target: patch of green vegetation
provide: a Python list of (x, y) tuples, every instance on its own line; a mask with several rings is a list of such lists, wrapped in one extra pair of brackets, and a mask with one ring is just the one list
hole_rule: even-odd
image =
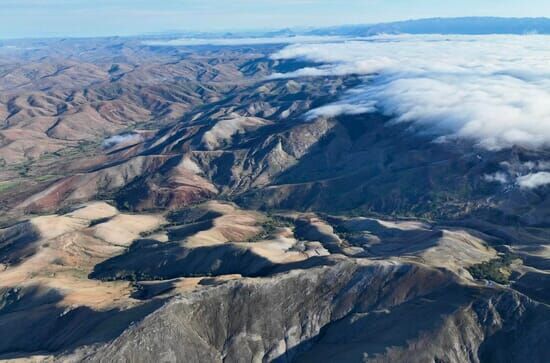
[(81, 140), (75, 145), (68, 146), (64, 148), (54, 152), (44, 154), (40, 159), (69, 159), (80, 158), (86, 156), (90, 157), (96, 155), (100, 149), (102, 141), (100, 140), (88, 141), (90, 140)]
[(79, 209), (84, 208), (84, 206), (75, 204), (65, 204), (67, 205), (63, 205), (55, 211), (55, 214), (59, 215), (63, 215), (71, 213)]
[(172, 224), (165, 224), (167, 225), (162, 225), (154, 229), (147, 231), (140, 232), (140, 234), (139, 234), (141, 238), (146, 238), (150, 236), (155, 234), (164, 232), (165, 231), (167, 227), (172, 226)]
[[(99, 280), (109, 282), (122, 280), (127, 281), (134, 283), (141, 281), (161, 281), (167, 279), (163, 276), (153, 275), (146, 272), (127, 270), (123, 270), (115, 273), (114, 275), (101, 277), (98, 278)], [(92, 274), (87, 276), (90, 277), (94, 275)]]
[(16, 169), (18, 173), (21, 177), (24, 177), (28, 175), (30, 171), (32, 163), (34, 163), (30, 160), (29, 160), (27, 161), (26, 161), (17, 165), (16, 168)]
[(295, 226), (293, 222), (289, 219), (284, 218), (279, 216), (268, 216), (261, 224), (262, 231), (256, 235), (248, 239), (246, 242), (256, 242), (270, 238), (277, 231), (282, 228), (294, 228)]
[(115, 73), (119, 71), (120, 69), (120, 68), (119, 64), (113, 64), (109, 70), (108, 72), (111, 73)]
[(43, 182), (51, 180), (58, 178), (58, 176), (57, 175), (47, 174), (45, 175), (39, 176), (35, 178), (35, 181), (39, 182)]
[(102, 218), (95, 219), (91, 221), (90, 220), (89, 227), (92, 227), (101, 224), (105, 223), (112, 219), (112, 217), (104, 217)]
[(209, 211), (204, 209), (199, 206), (193, 206), (191, 205), (184, 209), (177, 210), (169, 212), (166, 217), (169, 221), (175, 224), (186, 224), (195, 223), (208, 220), (211, 220), (222, 216), (223, 214), (213, 211)]
[(6, 192), (18, 186), (20, 184), (17, 182), (5, 181), (7, 182), (0, 182), (0, 193)]
[(510, 266), (513, 262), (519, 258), (518, 256), (508, 253), (507, 253), (502, 256), (498, 258), (488, 261), (483, 262), (479, 264), (474, 265), (468, 268), (468, 270), (475, 279), (484, 279), (488, 280), (493, 281), (500, 284), (509, 284), (509, 278), (511, 273)]
[(334, 233), (343, 241), (350, 242), (351, 242), (358, 238), (362, 236), (362, 232), (351, 232), (343, 228), (343, 227), (338, 226), (333, 228)]

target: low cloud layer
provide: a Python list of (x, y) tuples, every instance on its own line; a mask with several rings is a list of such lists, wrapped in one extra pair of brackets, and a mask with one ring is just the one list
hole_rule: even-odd
[(131, 144), (138, 143), (142, 141), (143, 141), (143, 137), (139, 134), (135, 133), (128, 133), (126, 134), (116, 135), (108, 138), (103, 141), (103, 147), (106, 148), (111, 148), (120, 144)]
[[(364, 84), (344, 94), (340, 101), (309, 111), (308, 118), (331, 117), (340, 115), (379, 112), (391, 117), (397, 122), (405, 122), (433, 133), (436, 140), (467, 139), (488, 150), (499, 150), (517, 146), (533, 150), (538, 150), (550, 147), (550, 36), (529, 35), (521, 36), (481, 36), (399, 35), (317, 44), (296, 44), (288, 46), (271, 57), (275, 59), (300, 59), (323, 65), (303, 68), (290, 73), (274, 74), (272, 78), (339, 76), (354, 74), (364, 76)], [(550, 162), (542, 160), (518, 165), (503, 165), (503, 170), (484, 177), (485, 181), (518, 186), (523, 189), (536, 189), (550, 184)]]
[(318, 44), (299, 44), (291, 45), (273, 55), (273, 59), (301, 59), (324, 64), (322, 66), (305, 68), (286, 74), (275, 74), (272, 78), (314, 76), (327, 76), (357, 74), (367, 76), (363, 85), (345, 95), (340, 102), (314, 110), (310, 113), (309, 117), (331, 116), (369, 112), (380, 112), (393, 117), (398, 122), (409, 122), (429, 129), (438, 134), (441, 139), (462, 138), (468, 139), (487, 149), (496, 150), (516, 145), (532, 149), (550, 147), (550, 46), (550, 37), (537, 35), (517, 36), (403, 36), (383, 36), (361, 41), (348, 41)]
[(533, 173), (518, 177), (517, 182), (520, 187), (524, 189), (532, 189), (536, 188), (550, 184), (550, 172), (539, 172), (537, 173)]

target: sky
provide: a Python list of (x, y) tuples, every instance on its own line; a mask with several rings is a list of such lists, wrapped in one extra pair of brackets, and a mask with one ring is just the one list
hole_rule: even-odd
[(348, 24), (366, 24), (391, 21), (431, 17), (482, 16), (531, 17), (550, 16), (550, 0), (530, 0), (527, 7), (525, 0), (470, 0), (452, 1), (430, 0), (0, 0), (0, 39), (60, 36), (93, 36), (126, 35), (174, 31), (220, 31), (277, 29), (291, 27), (313, 27)]

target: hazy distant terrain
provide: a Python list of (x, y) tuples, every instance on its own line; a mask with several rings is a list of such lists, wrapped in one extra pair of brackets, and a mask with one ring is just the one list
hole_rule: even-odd
[(380, 34), (397, 34), (401, 33), (412, 34), (461, 34), (478, 35), (501, 34), (550, 34), (550, 19), (546, 18), (509, 18), (487, 17), (464, 17), (462, 18), (436, 18), (412, 20), (380, 24), (366, 25), (345, 26), (321, 29), (312, 31), (311, 34), (335, 35), (360, 36), (366, 36)]
[[(550, 263), (550, 75), (546, 35), (504, 35), (548, 32), (546, 19), (494, 19), (419, 20), (386, 25), (345, 27), (295, 33), (289, 31), (267, 34), (180, 37), (176, 35), (154, 37), (10, 41), (0, 46), (0, 359), (47, 361), (288, 362), (545, 362), (550, 352)], [(463, 35), (414, 35), (443, 32)]]

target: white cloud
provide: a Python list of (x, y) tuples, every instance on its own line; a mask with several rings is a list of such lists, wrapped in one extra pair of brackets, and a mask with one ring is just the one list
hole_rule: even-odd
[(363, 85), (344, 95), (341, 101), (312, 111), (308, 116), (313, 117), (378, 111), (395, 118), (396, 122), (407, 122), (426, 127), (439, 135), (441, 139), (464, 138), (475, 142), (484, 148), (496, 150), (516, 145), (536, 150), (550, 145), (550, 37), (537, 35), (515, 36), (424, 36), (402, 35), (398, 36), (381, 36), (362, 41), (357, 40), (318, 44), (291, 45), (273, 55), (274, 59), (302, 59), (324, 64), (322, 66), (305, 68), (286, 74), (276, 74), (272, 77), (328, 76), (354, 74), (368, 75)]
[(522, 176), (517, 178), (517, 183), (521, 188), (526, 189), (532, 189), (540, 187), (546, 185), (550, 184), (550, 172), (539, 172), (537, 173), (533, 173)]
[(495, 182), (499, 183), (504, 184), (508, 183), (508, 177), (506, 173), (501, 172), (497, 172), (493, 174), (488, 174), (484, 176), (484, 179), (489, 182)]
[(103, 141), (103, 147), (108, 148), (110, 148), (120, 144), (125, 143), (129, 144), (136, 143), (143, 141), (143, 137), (139, 134), (135, 133), (128, 133), (130, 134), (126, 134), (116, 135), (108, 138)]
[(362, 105), (358, 105), (347, 103), (341, 103), (331, 104), (324, 106), (318, 108), (308, 112), (307, 117), (310, 119), (316, 118), (321, 116), (328, 117), (334, 117), (340, 115), (354, 115), (376, 111), (374, 107), (366, 104)]

